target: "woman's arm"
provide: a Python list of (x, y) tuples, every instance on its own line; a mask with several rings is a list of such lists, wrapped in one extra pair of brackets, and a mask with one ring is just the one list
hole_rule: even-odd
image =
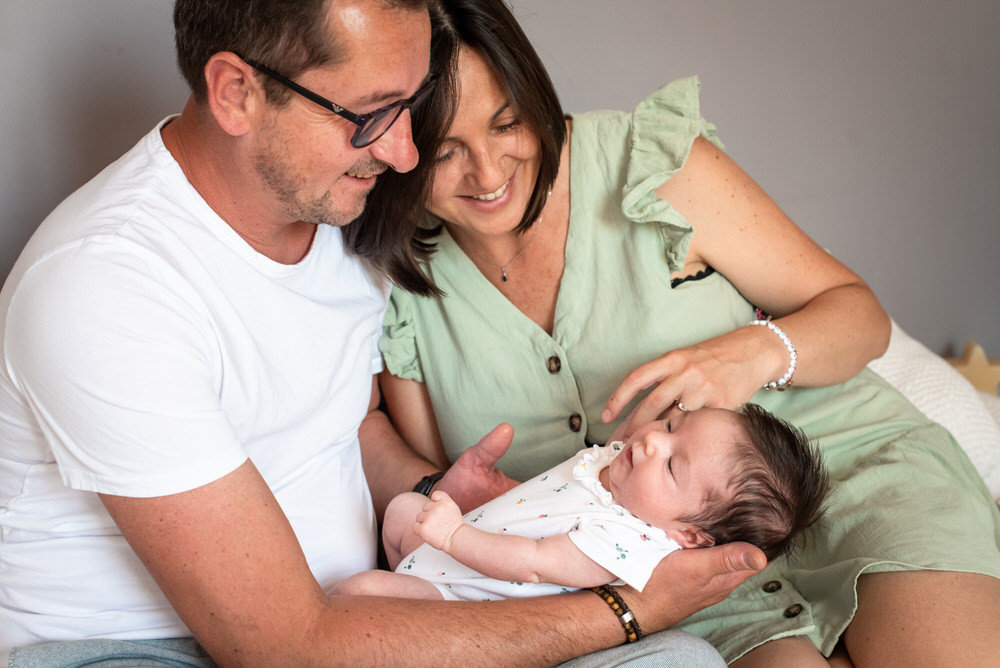
[[(709, 265), (724, 275), (753, 304), (772, 315), (794, 345), (798, 357), (793, 383), (805, 386), (825, 386), (848, 380), (887, 348), (890, 329), (889, 319), (866, 282), (810, 239), (781, 210), (765, 192), (723, 152), (703, 138), (697, 138), (682, 170), (656, 190), (659, 197), (669, 201), (693, 226), (694, 232), (682, 274), (687, 274)], [(639, 390), (655, 384), (659, 385), (639, 406), (620, 431), (628, 433), (632, 426), (650, 420), (677, 399), (691, 409), (708, 406), (733, 408), (746, 401), (767, 382), (780, 378), (789, 366), (789, 353), (779, 338), (766, 327), (744, 327), (692, 346), (669, 352), (629, 373), (606, 404), (604, 419), (611, 422)]]
[(549, 583), (577, 588), (591, 587), (612, 582), (615, 576), (588, 557), (564, 534), (538, 540), (516, 535), (485, 532), (464, 522), (460, 509), (444, 491), (434, 491), (416, 518), (413, 531), (430, 545), (448, 554), (461, 563), (490, 578), (507, 581), (533, 583)]
[(390, 418), (396, 430), (406, 444), (423, 457), (437, 466), (442, 470), (446, 470), (451, 464), (445, 452), (430, 397), (425, 384), (414, 380), (400, 378), (385, 370), (379, 376), (379, 383)]
[(868, 362), (886, 351), (890, 330), (890, 320), (866, 282), (808, 237), (732, 159), (705, 139), (697, 139), (679, 179), (671, 179), (657, 191), (660, 196), (670, 200), (695, 228), (688, 260), (708, 264), (727, 277), (750, 302), (776, 318), (800, 350), (801, 367), (796, 372), (796, 383), (807, 386), (826, 386), (847, 380), (857, 374)]

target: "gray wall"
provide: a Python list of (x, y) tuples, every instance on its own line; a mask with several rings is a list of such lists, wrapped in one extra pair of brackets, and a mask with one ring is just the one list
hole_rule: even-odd
[[(702, 78), (702, 113), (717, 125), (729, 152), (806, 231), (870, 282), (889, 312), (908, 331), (938, 353), (959, 353), (968, 337), (977, 337), (991, 356), (1000, 357), (1000, 212), (1000, 3), (995, 0), (839, 0), (513, 0), (514, 9), (549, 67), (567, 111), (629, 107), (664, 82), (694, 73)], [(181, 107), (187, 94), (173, 61), (170, 0), (0, 0), (0, 82), (0, 277), (5, 276), (24, 242), (49, 209), (130, 146), (158, 120)]]

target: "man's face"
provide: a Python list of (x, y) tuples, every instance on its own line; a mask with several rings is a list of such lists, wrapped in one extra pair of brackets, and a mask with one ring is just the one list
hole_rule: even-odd
[[(405, 173), (417, 164), (417, 150), (413, 144), (408, 110), (377, 142), (358, 150), (349, 143), (357, 126), (303, 97), (293, 94), (285, 106), (268, 110), (253, 158), (262, 187), (273, 194), (280, 213), (290, 220), (317, 224), (346, 225), (361, 213), (378, 174), (390, 168)], [(337, 36), (337, 50), (345, 56), (338, 64), (304, 72), (295, 79), (299, 84), (360, 115), (413, 95), (427, 75), (430, 44), (430, 23), (428, 13), (385, 8), (380, 0), (339, 0), (332, 3), (327, 20), (329, 32)]]

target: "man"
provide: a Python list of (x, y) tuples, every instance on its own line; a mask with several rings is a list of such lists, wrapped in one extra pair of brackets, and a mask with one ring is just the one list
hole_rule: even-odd
[[(376, 513), (391, 497), (436, 470), (405, 447), (377, 407), (378, 338), (389, 283), (374, 269), (392, 249), (376, 250), (368, 263), (349, 252), (339, 228), (358, 216), (379, 172), (412, 170), (419, 160), (410, 134), (409, 106), (428, 92), (431, 22), (424, 0), (178, 1), (175, 10), (179, 62), (193, 92), (181, 115), (167, 119), (122, 158), (59, 206), (33, 236), (0, 294), (3, 366), (0, 370), (0, 592), (0, 652), (13, 649), (18, 664), (55, 665), (140, 654), (171, 665), (212, 665), (197, 646), (159, 642), (138, 647), (122, 641), (193, 637), (222, 666), (401, 665), (453, 663), (549, 664), (623, 642), (622, 626), (601, 599), (589, 593), (485, 605), (329, 597), (323, 593), (341, 579), (375, 563)], [(623, 592), (646, 632), (667, 627), (701, 606), (717, 601), (764, 563), (759, 552), (738, 546), (662, 566), (649, 591), (670, 591), (663, 597)], [(438, 484), (460, 495), (481, 487), (489, 495), (507, 484), (491, 467), (511, 439), (508, 426), (489, 435)], [(99, 646), (71, 641), (103, 637)]]

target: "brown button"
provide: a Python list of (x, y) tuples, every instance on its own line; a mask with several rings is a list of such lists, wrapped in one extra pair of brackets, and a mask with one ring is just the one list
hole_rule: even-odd
[(575, 413), (570, 416), (568, 420), (569, 428), (574, 432), (580, 432), (582, 425), (582, 417), (578, 414)]
[(785, 609), (783, 614), (787, 618), (793, 618), (799, 615), (803, 610), (803, 606), (799, 604), (794, 604)]
[(547, 361), (547, 368), (550, 374), (555, 374), (559, 372), (561, 368), (561, 361), (558, 356), (551, 356)]
[(774, 593), (778, 591), (782, 588), (782, 584), (778, 581), (769, 581), (762, 586), (762, 590), (767, 593)]

